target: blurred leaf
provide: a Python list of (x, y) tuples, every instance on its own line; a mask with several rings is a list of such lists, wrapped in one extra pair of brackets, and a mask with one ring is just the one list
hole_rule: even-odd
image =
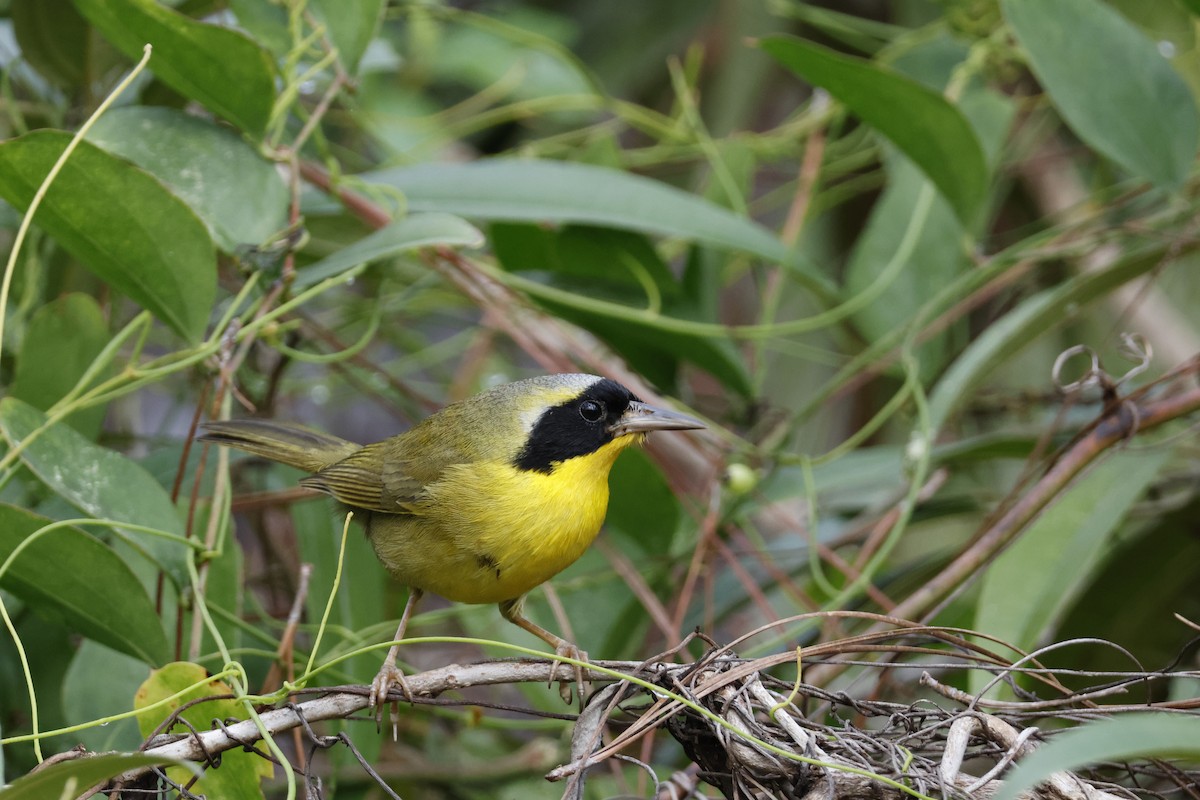
[(338, 51), (340, 61), (347, 72), (353, 74), (357, 71), (360, 59), (378, 30), (383, 18), (384, 0), (313, 0), (310, 7), (327, 26), (330, 39)]
[[(81, 141), (51, 186), (36, 214), (35, 222), (101, 278), (136, 301), (188, 340), (199, 339), (208, 318), (216, 290), (216, 265), (212, 242), (202, 223), (186, 205), (144, 171), (88, 143)], [(72, 137), (64, 132), (44, 129), (0, 144), (0, 196), (21, 210), (26, 211), (36, 191)]]
[(88, 135), (88, 141), (145, 169), (173, 190), (205, 222), (218, 245), (226, 252), (232, 252), (240, 245), (260, 245), (286, 226), (289, 194), (274, 164), (265, 160), (238, 135), (224, 127), (171, 108), (131, 106), (112, 110), (99, 119)]
[[(71, 293), (58, 298), (38, 309), (31, 319), (16, 360), (10, 395), (42, 411), (46, 411), (69, 392), (106, 345), (108, 335), (107, 324), (99, 306), (90, 296), (80, 293)], [(97, 406), (71, 414), (63, 420), (89, 439), (96, 439), (105, 414), (105, 406)]]
[(152, 0), (74, 0), (77, 7), (98, 30), (131, 59), (140, 60), (147, 42), (155, 47), (149, 67), (163, 82), (185, 96), (201, 103), (220, 116), (225, 117), (254, 138), (259, 138), (265, 133), (275, 94), (275, 71), (269, 54), (253, 40), (241, 32), (193, 20)]
[[(134, 709), (140, 711), (179, 692), (184, 692), (165, 705), (138, 714), (137, 721), (143, 737), (147, 737), (176, 710), (194, 700), (232, 694), (231, 687), (216, 679), (194, 687), (210, 675), (202, 666), (187, 662), (174, 662), (153, 671), (137, 691), (134, 698)], [(194, 793), (216, 798), (238, 799), (264, 797), (260, 782), (273, 774), (274, 767), (270, 761), (248, 750), (238, 749), (222, 753), (219, 768), (207, 770), (191, 789)], [(209, 728), (211, 720), (240, 720), (248, 718), (245, 707), (238, 701), (225, 697), (195, 704), (179, 713), (179, 720), (166, 733), (185, 733)], [(169, 769), (168, 776), (178, 781), (190, 777)]]
[(889, 139), (920, 167), (946, 198), (965, 225), (970, 223), (983, 202), (988, 186), (987, 170), (981, 146), (970, 125), (956, 107), (939, 94), (886, 68), (866, 61), (841, 55), (827, 48), (795, 38), (779, 36), (763, 40), (761, 46), (767, 53), (812, 84), (827, 90), (859, 117)]
[[(441, 81), (459, 83), (478, 91), (505, 89), (504, 96), (514, 100), (557, 97), (589, 96), (591, 103), (601, 103), (588, 79), (576, 65), (556, 51), (556, 45), (568, 49), (578, 38), (578, 30), (568, 16), (526, 4), (493, 7), (488, 14), (460, 18), (461, 24), (446, 26), (431, 66), (434, 75)], [(551, 110), (548, 115), (553, 118), (585, 118), (580, 112), (572, 110)]]
[(238, 26), (252, 36), (258, 43), (269, 48), (278, 55), (285, 55), (291, 48), (292, 43), (289, 30), (288, 11), (283, 6), (272, 3), (264, 3), (259, 0), (229, 0), (229, 7), (236, 17)]
[(2, 800), (52, 800), (74, 797), (92, 786), (139, 767), (170, 764), (175, 764), (188, 775), (200, 773), (198, 766), (186, 762), (137, 753), (139, 754), (102, 754), (73, 759), (53, 764), (14, 781), (0, 792)]
[(1066, 122), (1083, 141), (1134, 174), (1164, 188), (1177, 188), (1189, 175), (1197, 147), (1200, 125), (1194, 100), (1185, 82), (1149, 39), (1106, 4), (1095, 0), (1060, 0), (1050, 3), (1039, 0), (1000, 0), (1004, 15), (1029, 57), (1030, 66)]
[[(63, 703), (70, 715), (69, 722), (75, 724), (125, 713), (133, 709), (133, 696), (149, 671), (145, 662), (131, 657), (91, 640), (86, 640), (80, 644), (71, 660), (62, 687)], [(134, 718), (128, 717), (106, 725), (93, 727), (73, 733), (72, 737), (94, 752), (136, 749), (143, 740)]]
[(43, 75), (59, 85), (71, 87), (81, 86), (85, 81), (87, 70), (87, 60), (91, 52), (88, 25), (70, 0), (13, 0), (9, 9), (13, 32), (20, 47), (21, 56)]
[(642, 553), (651, 558), (664, 557), (669, 553), (680, 522), (679, 503), (661, 471), (643, 451), (635, 449), (623, 455), (614, 465), (610, 478), (611, 499), (606, 521), (607, 528), (620, 532), (623, 547), (632, 542)]
[[(931, 428), (935, 436), (961, 402), (972, 396), (971, 389), (1004, 362), (1047, 331), (1063, 324), (1076, 314), (1081, 306), (1153, 268), (1161, 256), (1161, 250), (1155, 248), (1131, 255), (1104, 269), (1075, 276), (1054, 288), (1043, 291), (1025, 300), (977, 336), (963, 352), (959, 354), (935, 386), (929, 398), (929, 416)], [(1052, 364), (1046, 363), (1043, 383), (1049, 385)]]
[(1200, 719), (1163, 711), (1125, 714), (1118, 717), (1084, 724), (1074, 729), (1059, 733), (1050, 741), (1039, 746), (1037, 750), (1020, 760), (994, 796), (995, 800), (1013, 800), (1054, 773), (1101, 762), (1123, 761), (1141, 757), (1180, 758), (1200, 758)]
[[(1112, 542), (1112, 535), (1158, 474), (1172, 452), (1167, 447), (1144, 450), (1119, 451), (1092, 469), (1060, 495), (987, 569), (976, 608), (974, 630), (990, 634), (1021, 650), (1031, 650), (1043, 641), (1049, 626), (1053, 625), (1093, 578)], [(973, 691), (980, 691), (992, 676), (977, 671), (972, 673)]]
[[(1054, 663), (1064, 669), (1097, 670), (1127, 670), (1131, 656), (1143, 664), (1171, 663), (1179, 653), (1181, 628), (1169, 621), (1175, 613), (1187, 619), (1200, 619), (1200, 595), (1193, 590), (1200, 580), (1200, 539), (1195, 533), (1200, 504), (1194, 496), (1192, 501), (1161, 516), (1140, 513), (1118, 531), (1125, 537), (1118, 548), (1106, 552), (1104, 570), (1094, 574), (1085, 594), (1080, 595), (1056, 629), (1060, 639), (1096, 636), (1098, 631), (1122, 648), (1073, 648), (1059, 653)], [(1129, 599), (1131, 591), (1137, 590), (1137, 602), (1131, 603)], [(1166, 469), (1159, 485), (1170, 480)]]
[(380, 229), (327, 257), (300, 270), (293, 284), (298, 289), (314, 285), (358, 266), (419, 248), (441, 245), (475, 248), (482, 246), (484, 239), (482, 233), (464, 220), (450, 214), (428, 213), (409, 216)]
[(383, 170), (360, 176), (369, 181), (393, 186), (404, 192), (411, 209), (448, 212), (490, 221), (574, 222), (684, 238), (735, 251), (744, 251), (774, 262), (788, 262), (788, 249), (777, 237), (761, 226), (682, 190), (639, 176), (591, 165), (526, 159), (495, 159), (457, 164), (427, 164)]
[[(597, 297), (635, 307), (659, 304), (664, 315), (695, 320), (700, 316), (695, 302), (683, 295), (682, 288), (647, 239), (633, 232), (571, 224), (554, 231), (529, 223), (498, 223), (491, 226), (490, 237), (497, 258), (508, 271), (540, 273), (551, 285), (582, 296)], [(620, 353), (635, 368), (664, 390), (675, 391), (679, 361), (686, 360), (706, 370), (719, 379), (724, 386), (747, 397), (753, 392), (740, 355), (728, 341), (719, 338), (689, 335), (663, 330), (648, 322), (613, 319), (603, 312), (570, 307), (546, 298), (536, 300), (554, 314), (595, 333)]]
[[(854, 315), (853, 320), (869, 341), (876, 341), (907, 325), (934, 294), (961, 273), (969, 262), (963, 244), (965, 233), (949, 204), (940, 196), (936, 196), (926, 217), (911, 255), (901, 273), (878, 299)], [(913, 207), (922, 190), (928, 185), (924, 175), (906, 158), (896, 155), (886, 160), (888, 177), (886, 189), (872, 209), (866, 228), (857, 240), (847, 268), (846, 285), (849, 293), (857, 294), (870, 288), (888, 264), (913, 223)], [(922, 377), (927, 379), (939, 373), (945, 362), (949, 345), (947, 333), (942, 333), (922, 344), (918, 350)]]
[[(168, 645), (154, 605), (129, 567), (111, 550), (93, 536), (76, 528), (60, 528), (40, 536), (24, 550), (0, 578), (0, 586), (21, 598), (41, 615), (58, 620), (76, 632), (151, 664), (162, 663), (167, 657)], [(0, 504), (0, 564), (29, 536), (53, 521), (13, 506)], [(120, 591), (107, 591), (102, 587), (120, 587)]]
[[(51, 426), (21, 451), (21, 461), (40, 479), (70, 504), (92, 517), (132, 523), (179, 535), (183, 533), (182, 523), (166, 491), (140, 466), (119, 453), (94, 444), (61, 422)], [(124, 535), (138, 546), (180, 585), (187, 583), (184, 561), (187, 556), (182, 545), (138, 531), (123, 531)], [(0, 401), (0, 430), (10, 446), (16, 447), (47, 420), (45, 415), (11, 396)]]

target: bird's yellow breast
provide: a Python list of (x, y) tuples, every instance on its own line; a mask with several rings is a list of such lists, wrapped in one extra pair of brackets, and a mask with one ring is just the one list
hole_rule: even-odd
[(625, 436), (612, 441), (593, 452), (558, 463), (550, 473), (519, 469), (506, 462), (486, 461), (456, 465), (447, 469), (438, 481), (428, 485), (422, 499), (410, 505), (411, 515), (374, 515), (370, 523), (371, 540), (382, 562), (400, 581), (458, 602), (494, 603), (517, 598), (552, 577), (578, 559), (598, 534), (608, 508), (608, 473), (619, 452), (641, 437)]

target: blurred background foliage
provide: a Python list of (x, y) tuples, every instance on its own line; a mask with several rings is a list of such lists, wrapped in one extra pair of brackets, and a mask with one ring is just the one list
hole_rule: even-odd
[[(302, 670), (333, 581), (342, 526), (326, 503), (294, 490), (297, 473), (232, 456), (234, 530), (227, 529), (225, 457), (189, 445), (197, 419), (229, 412), (298, 420), (357, 441), (373, 441), (486, 386), (555, 369), (602, 372), (677, 401), (714, 422), (711, 433), (624, 456), (615, 471), (609, 521), (597, 547), (529, 601), (531, 617), (568, 634), (595, 658), (640, 659), (668, 648), (695, 627), (723, 643), (805, 611), (867, 610), (975, 630), (1025, 651), (1073, 636), (1112, 640), (1066, 647), (1045, 658), (1059, 668), (1195, 667), (1194, 633), (1171, 616), (1200, 619), (1199, 457), (1190, 406), (1107, 448), (1076, 481), (1050, 486), (1041, 506), (993, 547), (979, 547), (1113, 398), (1137, 391), (1145, 404), (1193, 382), (1200, 334), (1200, 271), (1196, 266), (1197, 4), (1191, 0), (954, 0), (559, 2), (396, 0), (10, 0), (0, 3), (0, 232), (14, 255), (5, 274), (0, 416), (0, 591), (10, 632), (0, 637), (0, 726), (6, 779), (33, 767), (31, 684), (42, 733), (129, 711), (151, 668), (188, 659), (215, 673), (236, 658), (254, 691), (279, 687), (270, 674), (305, 563), (312, 565), (294, 656)], [(566, 759), (565, 722), (497, 712), (403, 708), (399, 743), (384, 742), (368, 723), (346, 723), (361, 751), (404, 797), (558, 796), (540, 774)], [(386, 640), (404, 601), (360, 536), (352, 535), (319, 662)], [(429, 604), (411, 631), (534, 643), (487, 608)], [(855, 634), (870, 623), (842, 619), (774, 624), (737, 646), (747, 656)], [(17, 225), (66, 143), (138, 60), (147, 41), (154, 55), (64, 163), (17, 251)], [(41, 755), (71, 748), (135, 749), (145, 732), (128, 718), (42, 739)], [(828, 674), (831, 687), (908, 702), (922, 695), (914, 672), (848, 672)], [(339, 797), (380, 796), (348, 753), (332, 750), (318, 770)], [(407, 646), (401, 654), (415, 670), (507, 653), (450, 643)], [(1149, 367), (1118, 386), (1059, 390), (1085, 375), (1087, 353), (1055, 359), (1084, 344), (1114, 381), (1145, 360)], [(651, 792), (635, 767), (593, 775), (588, 796)], [(563, 712), (557, 693), (533, 685), (486, 696), (536, 710)], [(380, 661), (374, 650), (337, 664), (320, 683), (368, 682)], [(665, 734), (638, 754), (664, 776), (687, 762)], [(988, 674), (947, 674), (960, 689), (982, 688)], [(216, 796), (257, 796), (254, 774)], [(1194, 696), (1196, 684), (1162, 682), (1163, 695)], [(220, 642), (194, 613), (202, 597)]]

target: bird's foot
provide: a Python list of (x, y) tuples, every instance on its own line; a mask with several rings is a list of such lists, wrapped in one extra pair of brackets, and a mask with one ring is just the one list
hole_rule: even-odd
[[(383, 707), (387, 703), (392, 687), (398, 688), (409, 703), (414, 702), (414, 697), (402, 671), (393, 663), (385, 662), (372, 682), (369, 698), (369, 706), (373, 711), (378, 728), (382, 723)], [(398, 732), (399, 702), (395, 701), (390, 703), (390, 718), (392, 725), (393, 741), (397, 738)]]
[[(573, 644), (561, 639), (555, 649), (555, 658), (552, 664), (551, 673), (553, 677), (563, 659), (570, 659), (582, 662), (588, 662), (588, 654)], [(578, 664), (572, 664), (575, 675), (574, 684), (579, 687), (579, 697), (581, 705), (590, 689), (589, 685), (584, 675), (584, 668)], [(560, 681), (559, 686), (560, 697), (569, 705), (573, 703), (572, 685), (569, 681)]]

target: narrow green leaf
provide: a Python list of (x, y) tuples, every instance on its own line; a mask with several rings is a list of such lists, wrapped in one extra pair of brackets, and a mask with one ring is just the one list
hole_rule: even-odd
[(171, 108), (132, 106), (110, 111), (100, 119), (88, 134), (88, 141), (139, 166), (166, 184), (205, 222), (218, 245), (226, 252), (232, 252), (240, 245), (261, 245), (286, 226), (289, 195), (275, 165), (262, 158), (245, 140), (229, 129)]
[[(1172, 451), (1166, 447), (1148, 450), (1118, 452), (1094, 468), (1060, 495), (987, 570), (977, 608), (974, 629), (998, 638), (1018, 648), (1030, 650), (1043, 640), (1048, 630), (1075, 601), (1079, 593), (1095, 579), (1111, 543), (1111, 536), (1159, 473)], [(973, 687), (978, 692), (989, 679), (990, 675), (972, 673)]]
[(792, 37), (777, 36), (764, 39), (760, 45), (772, 57), (812, 84), (825, 89), (865, 122), (885, 136), (919, 166), (950, 203), (964, 224), (970, 224), (988, 189), (988, 174), (984, 154), (973, 129), (958, 109), (938, 93), (881, 65), (839, 54), (827, 48)]
[[(131, 523), (179, 535), (183, 533), (182, 523), (167, 493), (142, 467), (120, 454), (92, 443), (63, 423), (51, 426), (21, 451), (21, 461), (41, 480), (70, 504), (92, 517)], [(0, 430), (10, 446), (17, 446), (46, 421), (45, 415), (11, 396), (0, 401)], [(179, 584), (185, 583), (184, 550), (183, 545), (142, 532), (124, 531), (128, 538), (139, 546)]]
[[(58, 298), (39, 308), (31, 319), (17, 356), (10, 395), (42, 411), (47, 410), (70, 391), (107, 343), (108, 333), (107, 323), (99, 306), (90, 296), (80, 293), (71, 293)], [(73, 413), (65, 421), (90, 440), (97, 436), (105, 413), (103, 405)]]
[(198, 775), (199, 769), (196, 765), (171, 759), (138, 753), (134, 754), (114, 754), (92, 755), (57, 763), (18, 779), (0, 791), (1, 800), (55, 800), (66, 797), (75, 797), (95, 785), (139, 767), (172, 764), (179, 765)]
[(361, 265), (424, 247), (441, 245), (477, 248), (483, 245), (484, 237), (479, 230), (465, 221), (450, 214), (431, 213), (413, 215), (384, 227), (323, 259), (300, 270), (293, 285), (297, 289), (307, 287)]
[[(60, 528), (41, 535), (23, 550), (0, 579), (0, 586), (23, 600), (40, 615), (57, 620), (78, 633), (150, 664), (161, 664), (168, 658), (169, 647), (153, 603), (132, 571), (113, 551), (87, 532), (74, 528)], [(0, 564), (29, 536), (53, 521), (16, 507), (0, 504)], [(103, 587), (120, 587), (120, 591), (104, 591)]]
[[(206, 325), (216, 291), (216, 264), (213, 244), (203, 224), (187, 206), (148, 173), (86, 142), (81, 141), (51, 186), (36, 214), (35, 223), (106, 282), (136, 301), (188, 340), (198, 339)], [(41, 130), (0, 144), (0, 196), (22, 211), (27, 210), (36, 191), (72, 137), (63, 131)]]
[(94, 26), (120, 50), (134, 60), (142, 58), (144, 44), (150, 43), (154, 49), (149, 68), (167, 85), (229, 120), (255, 138), (261, 137), (266, 129), (274, 97), (274, 70), (269, 54), (253, 40), (241, 32), (193, 20), (153, 0), (75, 0), (75, 4)]
[(994, 800), (1013, 800), (1055, 772), (1076, 769), (1085, 765), (1126, 760), (1150, 756), (1164, 758), (1200, 758), (1200, 719), (1166, 712), (1129, 714), (1084, 725), (1057, 735), (1030, 755), (1020, 761), (994, 796)]
[(576, 222), (683, 238), (737, 251), (744, 251), (778, 263), (788, 260), (787, 246), (766, 229), (705, 200), (665, 184), (619, 171), (583, 164), (537, 160), (499, 159), (455, 164), (429, 164), (383, 170), (361, 176), (367, 180), (396, 187), (405, 193), (412, 210), (441, 211), (489, 221), (523, 221)]
[(1001, 0), (1002, 11), (1029, 58), (1031, 68), (1067, 124), (1084, 142), (1136, 175), (1164, 188), (1180, 186), (1189, 174), (1196, 152), (1200, 125), (1196, 105), (1187, 85), (1151, 40), (1106, 4), (1095, 0)]
[(330, 39), (338, 50), (339, 59), (346, 71), (352, 74), (356, 72), (363, 53), (376, 34), (382, 21), (382, 13), (385, 6), (384, 0), (312, 0), (310, 6), (322, 21), (327, 25)]

